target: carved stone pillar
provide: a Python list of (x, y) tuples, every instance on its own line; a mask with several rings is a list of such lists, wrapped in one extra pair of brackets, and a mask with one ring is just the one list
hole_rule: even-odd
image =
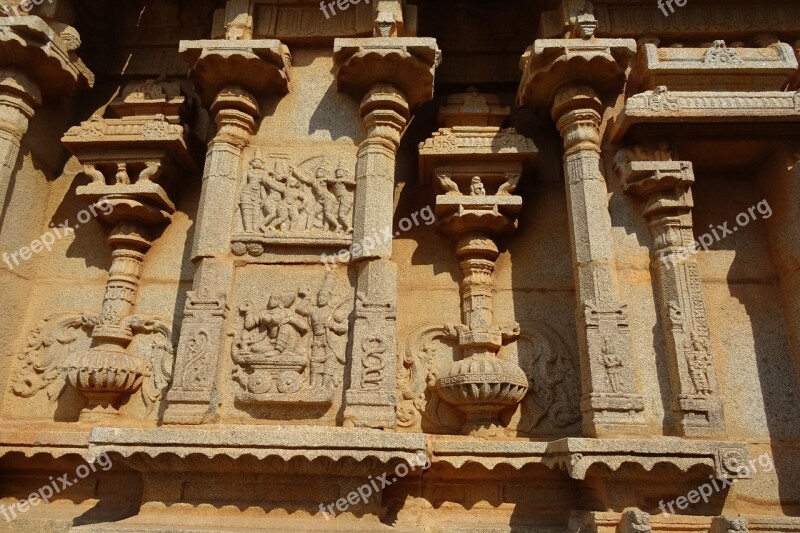
[(525, 373), (516, 362), (503, 357), (500, 353), (504, 346), (516, 342), (520, 335), (519, 323), (495, 324), (493, 303), (495, 263), (500, 254), (496, 241), (499, 235), (514, 231), (523, 199), (514, 193), (525, 169), (538, 154), (534, 143), (511, 128), (501, 128), (511, 109), (500, 106), (498, 96), (479, 93), (472, 88), (468, 93), (451, 95), (439, 113), (439, 121), (445, 125), (420, 145), (420, 177), (423, 182), (430, 180), (441, 193), (436, 196), (436, 214), (440, 229), (457, 240), (456, 253), (463, 276), (461, 283), (461, 324), (445, 326), (444, 335), (458, 341), (460, 355), (438, 380), (435, 388), (440, 397), (464, 414), (463, 434), (494, 434), (503, 432), (499, 413), (520, 403), (531, 386)]
[(682, 436), (705, 436), (723, 430), (721, 407), (710, 346), (709, 331), (701, 282), (697, 264), (693, 257), (694, 252), (691, 211), (693, 204), (690, 187), (694, 180), (691, 162), (673, 161), (672, 155), (666, 149), (648, 150), (638, 147), (621, 151), (617, 154), (615, 167), (622, 180), (625, 191), (646, 200), (643, 213), (648, 220), (653, 240), (651, 252), (652, 268), (655, 274), (660, 318), (666, 343), (673, 397), (673, 409), (676, 416), (674, 432)]
[(623, 39), (590, 39), (597, 24), (588, 16), (581, 25), (581, 39), (539, 39), (523, 56), (523, 77), (518, 96), (520, 104), (532, 104), (550, 109), (564, 142), (564, 169), (569, 213), (577, 304), (576, 315), (581, 363), (583, 428), (586, 436), (603, 436), (644, 433), (648, 431), (643, 414), (645, 402), (641, 396), (637, 365), (632, 353), (626, 304), (621, 301), (616, 271), (611, 221), (608, 209), (606, 182), (600, 169), (600, 134), (604, 101), (617, 95), (622, 86), (625, 67), (635, 49), (635, 41)]
[[(74, 52), (80, 42), (69, 42), (53, 31), (43, 19), (35, 16), (0, 17), (0, 159), (0, 213), (5, 204), (14, 170), (16, 166), (22, 140), (28, 129), (29, 122), (44, 98), (55, 98), (69, 94), (79, 86), (92, 86), (95, 78)], [(77, 34), (70, 27), (71, 33)]]
[(190, 74), (203, 103), (208, 105), (218, 129), (208, 146), (192, 253), (197, 268), (192, 291), (188, 294), (176, 361), (174, 385), (169, 392), (165, 422), (180, 424), (200, 424), (216, 415), (215, 385), (225, 337), (224, 326), (228, 311), (227, 298), (233, 283), (233, 263), (230, 258), (230, 240), (234, 217), (237, 211), (239, 170), (243, 151), (255, 131), (260, 112), (257, 97), (286, 93), (288, 89), (288, 68), (290, 61), (288, 49), (277, 40), (208, 40), (181, 42), (181, 52), (190, 64)]
[[(439, 62), (439, 52), (434, 39), (416, 38), (375, 38), (371, 39), (337, 39), (334, 44), (339, 89), (362, 99), (361, 114), (367, 134), (358, 151), (354, 213), (354, 242), (359, 243), (368, 238), (380, 243), (371, 253), (357, 259), (357, 299), (348, 390), (345, 396), (344, 424), (379, 428), (394, 427), (396, 423), (396, 337), (397, 267), (391, 258), (392, 242), (383, 236), (391, 233), (393, 222), (395, 157), (402, 133), (413, 109), (432, 98), (434, 70)], [(382, 365), (383, 369), (376, 380), (372, 367)]]
[[(102, 211), (96, 215), (113, 228), (107, 242), (113, 247), (112, 260), (100, 316), (85, 315), (83, 326), (91, 326), (91, 347), (86, 353), (71, 355), (60, 366), (70, 384), (87, 398), (88, 403), (80, 418), (89, 420), (115, 414), (121, 401), (150, 381), (143, 391), (146, 403), (151, 406), (160, 399), (171, 375), (173, 351), (169, 327), (157, 318), (134, 314), (145, 256), (154, 239), (171, 219), (176, 207), (168, 195), (182, 188), (182, 179), (197, 172), (191, 141), (183, 121), (186, 110), (185, 101), (177, 85), (149, 80), (128, 85), (109, 107), (118, 118), (93, 117), (68, 131), (62, 141), (84, 166), (84, 174), (92, 179), (90, 184), (77, 187), (77, 195), (90, 203), (92, 212)], [(136, 334), (160, 332), (163, 341), (152, 343), (152, 353), (137, 354), (132, 344)]]

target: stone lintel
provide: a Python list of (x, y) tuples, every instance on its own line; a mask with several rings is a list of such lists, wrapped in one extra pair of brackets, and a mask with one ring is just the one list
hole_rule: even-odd
[(375, 37), (373, 38), (339, 38), (334, 41), (334, 59), (337, 66), (337, 82), (339, 91), (345, 92), (360, 100), (376, 84), (384, 83), (393, 85), (403, 93), (411, 110), (432, 99), (435, 70), (442, 59), (435, 38), (421, 38), (411, 37), (391, 38)]
[(797, 71), (798, 62), (791, 46), (785, 43), (776, 43), (764, 48), (728, 48), (724, 41), (715, 41), (710, 48), (658, 48), (655, 44), (647, 43), (640, 48), (631, 75), (630, 86), (636, 92), (655, 89), (660, 86), (666, 86), (673, 90), (729, 90), (733, 88), (744, 91), (780, 91), (785, 87), (789, 78)]
[(40, 17), (32, 16), (22, 17), (0, 17), (0, 62), (6, 67), (17, 67), (29, 76), (38, 86), (45, 98), (55, 98), (68, 95), (78, 88), (93, 87), (95, 79), (93, 74), (64, 40)]
[(43, 427), (42, 423), (22, 423), (6, 422), (0, 430), (0, 457), (10, 453), (21, 453), (28, 458), (43, 454), (56, 458), (68, 455), (77, 455), (86, 457), (88, 452), (90, 426), (71, 423), (50, 423)]
[(193, 456), (209, 458), (225, 457), (230, 459), (259, 460), (276, 457), (286, 461), (304, 459), (310, 462), (320, 459), (335, 460), (375, 461), (385, 464), (404, 460), (408, 461), (426, 450), (424, 434), (390, 433), (377, 430), (313, 426), (218, 425), (199, 428), (179, 428), (166, 426), (157, 428), (93, 428), (89, 437), (89, 457), (96, 457), (104, 453), (130, 458), (136, 455), (154, 460), (163, 459), (165, 468), (170, 463), (168, 455), (182, 459), (187, 468), (191, 468)]
[(698, 479), (707, 479), (708, 469), (719, 478), (749, 478), (752, 474), (738, 470), (746, 465), (749, 457), (747, 445), (741, 442), (694, 440), (671, 437), (661, 437), (653, 439), (620, 439), (566, 438), (548, 442), (518, 441), (487, 441), (469, 438), (429, 437), (433, 463), (446, 463), (458, 469), (470, 462), (476, 462), (490, 470), (501, 464), (520, 469), (529, 464), (543, 464), (551, 468), (559, 468), (566, 471), (570, 478), (581, 480), (585, 479), (588, 471), (593, 465), (604, 465), (614, 473), (625, 464), (638, 465), (650, 472), (657, 464), (673, 465), (689, 476), (692, 467), (701, 466), (708, 467), (697, 472)]
[(665, 126), (676, 136), (721, 136), (756, 137), (766, 135), (777, 135), (784, 139), (787, 128), (795, 132), (800, 130), (800, 92), (765, 91), (761, 92), (732, 91), (728, 92), (696, 91), (672, 91), (661, 85), (654, 90), (641, 93), (630, 97), (611, 127), (611, 142), (620, 142), (628, 135), (664, 138)]
[(589, 85), (605, 98), (613, 97), (621, 90), (625, 81), (625, 71), (630, 60), (636, 51), (636, 41), (629, 39), (539, 39), (525, 51), (521, 58), (520, 67), (523, 72), (517, 98), (519, 106), (531, 105), (549, 110), (557, 92), (562, 86), (570, 84), (582, 84)]
[(237, 86), (256, 96), (282, 95), (288, 92), (289, 75), (288, 70), (291, 60), (288, 47), (275, 39), (253, 40), (218, 40), (181, 41), (179, 51), (189, 65), (191, 78), (204, 104), (210, 105), (223, 88)]

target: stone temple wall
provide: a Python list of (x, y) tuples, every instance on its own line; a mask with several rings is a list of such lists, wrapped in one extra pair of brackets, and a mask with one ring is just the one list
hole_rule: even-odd
[(0, 531), (150, 532), (251, 531), (800, 532), (800, 12), (793, 1), (642, 0), (452, 1), (166, 0), (1, 0), (0, 7), (0, 289), (6, 313), (0, 330)]

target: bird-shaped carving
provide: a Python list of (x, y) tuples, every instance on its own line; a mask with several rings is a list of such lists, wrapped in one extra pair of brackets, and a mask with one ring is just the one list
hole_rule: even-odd
[(498, 188), (497, 195), (501, 196), (505, 196), (512, 195), (515, 191), (517, 187), (521, 177), (521, 173), (506, 173), (506, 181)]
[(462, 195), (456, 182), (452, 180), (449, 176), (442, 174), (437, 176), (440, 185), (446, 195)]
[(83, 169), (83, 173), (90, 177), (92, 181), (92, 185), (106, 185), (105, 178), (102, 172), (97, 169), (94, 165), (90, 164), (86, 164)]
[(163, 169), (160, 162), (155, 161), (151, 161), (146, 163), (146, 167), (139, 175), (137, 183), (151, 182), (155, 182), (159, 179), (163, 172)]

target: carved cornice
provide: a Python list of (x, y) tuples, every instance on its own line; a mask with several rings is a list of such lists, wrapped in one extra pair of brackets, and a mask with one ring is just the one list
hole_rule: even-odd
[(225, 87), (239, 87), (255, 96), (281, 95), (288, 93), (289, 71), (291, 60), (288, 48), (278, 40), (271, 39), (261, 40), (236, 40), (210, 40), (181, 41), (179, 51), (189, 65), (191, 78), (204, 104), (209, 106)]
[(520, 66), (523, 73), (517, 97), (519, 105), (529, 105), (549, 109), (557, 91), (566, 84), (584, 84), (590, 86), (604, 98), (616, 95), (621, 89), (625, 81), (625, 71), (630, 60), (636, 50), (636, 41), (629, 39), (539, 39), (522, 55)]
[(0, 65), (7, 67), (17, 67), (28, 75), (39, 87), (45, 97), (57, 97), (70, 94), (74, 89), (94, 86), (94, 76), (72, 49), (43, 19), (34, 16), (0, 17)]
[(728, 90), (732, 88), (751, 91), (779, 91), (785, 86), (789, 77), (797, 71), (798, 64), (794, 51), (788, 44), (778, 43), (762, 48), (728, 48), (723, 41), (715, 41), (710, 48), (658, 48), (653, 44), (645, 44), (640, 48), (631, 77), (630, 85), (634, 91), (652, 90), (659, 86), (666, 86), (673, 90)]
[(318, 464), (328, 461), (345, 461), (372, 462), (381, 465), (404, 460), (410, 461), (426, 449), (425, 436), (421, 434), (395, 433), (364, 429), (351, 430), (339, 427), (305, 426), (255, 426), (238, 425), (187, 429), (166, 427), (154, 428), (94, 428), (89, 437), (89, 455), (94, 458), (104, 453), (122, 456), (135, 468), (143, 468), (148, 464), (152, 470), (167, 469), (177, 457), (183, 470), (201, 463), (197, 459), (209, 459), (222, 464), (229, 460), (246, 460), (252, 466), (254, 460), (261, 461), (274, 458), (293, 463), (304, 460)]
[(334, 57), (337, 67), (337, 77), (338, 89), (360, 99), (376, 84), (390, 84), (398, 88), (406, 98), (411, 109), (418, 107), (433, 98), (434, 73), (441, 60), (441, 55), (435, 39), (407, 37), (403, 38), (386, 38), (379, 37), (360, 39), (335, 39), (334, 44)]
[(515, 441), (492, 442), (474, 439), (443, 439), (431, 436), (432, 463), (445, 463), (459, 469), (468, 463), (478, 463), (490, 470), (502, 464), (520, 469), (530, 464), (543, 464), (551, 468), (564, 470), (570, 478), (580, 480), (586, 479), (587, 473), (592, 466), (598, 465), (607, 467), (613, 474), (625, 465), (637, 465), (649, 471), (659, 464), (672, 465), (688, 475), (695, 467), (705, 467), (694, 471), (698, 479), (706, 479), (709, 471), (719, 478), (749, 478), (753, 475), (741, 467), (746, 467), (749, 455), (746, 444), (738, 442), (689, 440), (666, 437), (645, 440), (617, 439), (568, 438), (547, 442)]
[(800, 123), (800, 92), (780, 92), (776, 91), (754, 92), (734, 91), (728, 92), (672, 91), (663, 86), (630, 97), (611, 128), (611, 141), (621, 141), (632, 127), (640, 129), (646, 125), (659, 131), (666, 125), (673, 125), (694, 132), (698, 124), (718, 125), (714, 132), (721, 134), (730, 133), (755, 133), (751, 126), (762, 123), (775, 133), (779, 133), (775, 127), (776, 123)]

